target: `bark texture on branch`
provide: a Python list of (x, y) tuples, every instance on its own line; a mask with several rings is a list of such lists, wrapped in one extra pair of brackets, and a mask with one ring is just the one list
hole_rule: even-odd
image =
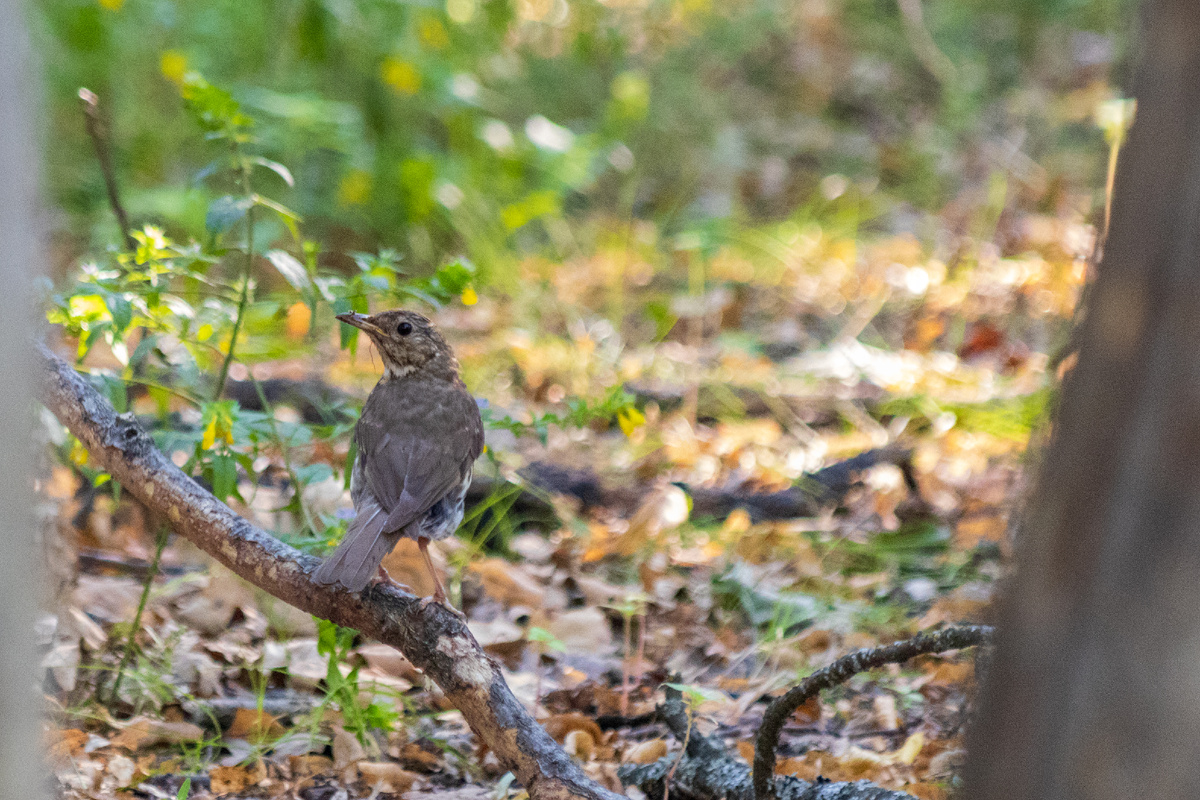
[(373, 585), (359, 595), (314, 584), (309, 578), (319, 559), (303, 554), (247, 522), (178, 469), (156, 446), (131, 415), (117, 415), (111, 405), (94, 390), (87, 380), (40, 343), (38, 397), (121, 485), (151, 509), (170, 521), (175, 530), (252, 584), (306, 612), (354, 629), (396, 648), (437, 683), (486, 746), (516, 775), (534, 800), (617, 800), (621, 797), (591, 781), (513, 696), (496, 665), (486, 656), (462, 620), (440, 605), (421, 606), (420, 599), (390, 586)]
[[(749, 766), (741, 759), (731, 756), (720, 742), (713, 738), (700, 735), (693, 727), (689, 733), (687, 716), (679, 690), (667, 688), (665, 705), (659, 707), (660, 716), (678, 740), (688, 742), (682, 759), (675, 753), (650, 764), (638, 766), (627, 765), (618, 768), (618, 775), (625, 784), (638, 786), (650, 800), (666, 798), (665, 783), (669, 781), (671, 797), (675, 800), (754, 800), (754, 793)], [(866, 780), (851, 782), (811, 782), (791, 777), (778, 777), (775, 782), (775, 796), (780, 800), (915, 800), (913, 795), (883, 788)]]
[(959, 649), (988, 642), (993, 634), (990, 626), (964, 625), (920, 634), (912, 638), (881, 647), (860, 649), (841, 658), (814, 673), (788, 692), (772, 701), (766, 712), (756, 738), (753, 771), (754, 800), (785, 799), (775, 794), (774, 776), (776, 761), (776, 751), (781, 730), (792, 713), (809, 699), (824, 689), (839, 685), (858, 673), (892, 663), (899, 663), (920, 655)]

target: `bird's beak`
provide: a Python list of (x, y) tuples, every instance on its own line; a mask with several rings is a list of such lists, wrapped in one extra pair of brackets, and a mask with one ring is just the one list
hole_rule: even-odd
[(370, 323), (369, 316), (355, 312), (350, 312), (337, 315), (336, 318), (340, 321), (361, 329), (370, 334), (375, 334), (382, 335), (383, 331), (371, 322)]

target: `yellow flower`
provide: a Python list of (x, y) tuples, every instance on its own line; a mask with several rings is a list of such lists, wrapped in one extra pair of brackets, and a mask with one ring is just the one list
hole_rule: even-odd
[(205, 430), (202, 439), (201, 445), (203, 449), (209, 449), (213, 447), (216, 441), (217, 423), (217, 418), (214, 416)]
[(107, 10), (114, 12), (119, 11), (124, 4), (124, 0), (98, 0), (100, 5)]
[[(181, 52), (174, 50), (169, 50), (162, 53), (160, 60), (160, 71), (162, 75), (177, 86), (181, 86), (188, 69), (187, 59)], [(108, 0), (113, 3), (116, 0)]]
[(73, 439), (68, 457), (70, 461), (78, 467), (83, 467), (88, 463), (89, 457), (89, 452), (78, 439)]
[(340, 182), (338, 190), (338, 199), (340, 204), (344, 206), (358, 206), (365, 205), (370, 199), (372, 186), (371, 175), (363, 170), (355, 169), (349, 171)]
[(206, 450), (211, 449), (219, 439), (229, 445), (233, 445), (232, 419), (228, 412), (222, 409), (216, 410), (206, 428), (202, 437), (201, 447)]
[(449, 46), (450, 40), (446, 29), (438, 18), (428, 15), (419, 20), (418, 33), (421, 42), (427, 47), (434, 50), (441, 50)]
[(420, 90), (422, 83), (421, 75), (413, 64), (397, 57), (391, 56), (384, 61), (381, 67), (381, 75), (383, 82), (399, 93), (405, 95), (414, 95)]
[(631, 437), (638, 428), (645, 424), (645, 418), (643, 413), (635, 407), (630, 406), (622, 410), (618, 415), (618, 422), (622, 431), (627, 437)]
[(467, 287), (463, 292), (461, 296), (462, 303), (467, 306), (474, 306), (478, 301), (478, 296), (475, 290), (471, 287)]

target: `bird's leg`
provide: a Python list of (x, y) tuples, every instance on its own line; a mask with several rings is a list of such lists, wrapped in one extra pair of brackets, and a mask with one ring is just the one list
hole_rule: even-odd
[(392, 579), (386, 569), (381, 564), (378, 569), (378, 578), (382, 583), (389, 584), (402, 591), (412, 594), (417, 594), (411, 587)]
[(442, 604), (446, 603), (446, 595), (443, 586), (437, 573), (428, 550), (430, 540), (425, 537), (419, 537), (417, 541), (419, 549), (432, 579), (435, 585), (435, 591), (433, 597), (433, 601)]
[(463, 614), (449, 603), (443, 586), (435, 568), (428, 550), (430, 540), (424, 536), (417, 539), (418, 546), (435, 585), (435, 591), (433, 596), (422, 601), (423, 606), (431, 602), (441, 604), (460, 616)]

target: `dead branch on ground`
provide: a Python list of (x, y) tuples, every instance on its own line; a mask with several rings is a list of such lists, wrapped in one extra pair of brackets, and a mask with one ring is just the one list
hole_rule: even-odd
[(900, 663), (918, 655), (944, 652), (990, 642), (993, 631), (989, 626), (965, 625), (920, 634), (912, 638), (881, 647), (858, 650), (821, 669), (769, 705), (756, 738), (753, 772), (742, 760), (731, 756), (717, 739), (699, 735), (690, 728), (679, 690), (667, 689), (667, 700), (657, 713), (676, 737), (687, 742), (683, 760), (671, 755), (645, 766), (623, 766), (618, 773), (623, 782), (636, 785), (650, 798), (664, 797), (664, 782), (670, 781), (670, 790), (678, 800), (882, 800), (912, 800), (911, 795), (879, 787), (866, 780), (852, 783), (810, 782), (791, 777), (775, 777), (776, 750), (783, 725), (795, 710), (822, 690), (843, 683), (855, 674), (891, 663)]
[[(660, 716), (677, 739), (687, 741), (684, 757), (672, 754), (646, 765), (628, 765), (618, 768), (618, 775), (626, 785), (635, 785), (652, 800), (668, 797), (665, 785), (669, 778), (670, 797), (676, 800), (753, 800), (753, 790), (749, 765), (730, 754), (716, 738), (701, 735), (692, 727), (690, 735), (687, 714), (680, 693), (674, 689), (667, 689), (667, 700), (659, 709)], [(811, 782), (791, 777), (781, 777), (776, 780), (776, 797), (780, 800), (915, 800), (912, 795), (883, 788), (866, 780), (854, 782)]]
[(985, 643), (990, 640), (992, 630), (989, 626), (963, 625), (930, 632), (924, 632), (912, 638), (881, 647), (860, 649), (841, 658), (814, 673), (788, 692), (772, 701), (766, 712), (756, 737), (753, 776), (754, 800), (772, 800), (779, 797), (772, 780), (775, 770), (777, 747), (782, 727), (793, 712), (822, 690), (843, 683), (855, 674), (887, 664), (906, 661), (918, 655), (938, 653)]

